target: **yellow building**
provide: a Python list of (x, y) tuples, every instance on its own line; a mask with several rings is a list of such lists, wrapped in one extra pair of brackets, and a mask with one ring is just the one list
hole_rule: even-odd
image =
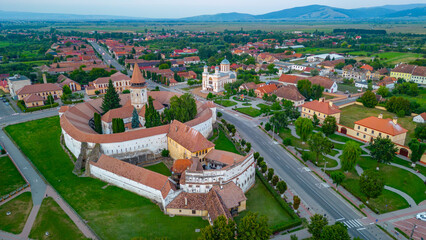
[(410, 81), (412, 77), (412, 74), (414, 70), (416, 67), (415, 65), (402, 64), (398, 64), (392, 71), (391, 69), (390, 77), (395, 77), (396, 79), (400, 78), (406, 80), (406, 81)]
[(44, 106), (44, 99), (40, 96), (35, 94), (31, 94), (28, 96), (23, 98), (23, 100), (27, 108), (36, 107)]
[(201, 133), (190, 127), (176, 120), (174, 120), (170, 125), (168, 136), (168, 148), (170, 155), (174, 159), (188, 159), (194, 157), (203, 158), (208, 152), (214, 148), (214, 144), (206, 139)]
[(17, 96), (18, 96), (18, 100), (23, 100), (27, 97), (31, 95), (37, 95), (41, 97), (45, 100), (47, 100), (47, 99), (50, 94), (55, 99), (59, 99), (62, 95), (62, 90), (57, 84), (51, 83), (46, 83), (44, 84), (40, 84), (28, 85), (23, 87), (16, 92)]
[(126, 75), (120, 72), (116, 72), (118, 73), (115, 73), (109, 77), (102, 77), (97, 79), (89, 84), (89, 85), (86, 89), (86, 94), (89, 95), (96, 95), (97, 90), (101, 94), (105, 94), (108, 88), (109, 80), (111, 80), (114, 86), (115, 90), (119, 93), (123, 91), (123, 90), (130, 89), (130, 81), (131, 79)]
[(326, 103), (324, 98), (320, 98), (319, 100), (315, 100), (310, 102), (306, 102), (301, 106), (302, 108), (301, 116), (306, 118), (313, 119), (315, 114), (320, 121), (321, 125), (327, 116), (331, 116), (335, 117), (337, 123), (341, 122), (340, 121), (340, 115), (341, 111), (338, 106), (334, 105), (331, 101), (327, 102)]

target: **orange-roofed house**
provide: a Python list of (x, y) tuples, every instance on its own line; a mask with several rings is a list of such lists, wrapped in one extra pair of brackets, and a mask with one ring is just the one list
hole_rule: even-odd
[(258, 98), (262, 98), (265, 94), (272, 94), (276, 89), (277, 91), (277, 86), (274, 84), (270, 84), (268, 85), (264, 85), (266, 86), (259, 87), (254, 91), (256, 95)]
[(23, 100), (27, 108), (36, 107), (44, 106), (44, 99), (40, 96), (35, 94), (31, 94), (23, 98)]
[(62, 95), (62, 90), (57, 84), (51, 83), (46, 83), (44, 84), (39, 84), (29, 85), (25, 86), (17, 91), (16, 93), (18, 97), (18, 100), (23, 100), (27, 97), (31, 95), (37, 95), (41, 97), (45, 100), (49, 97), (47, 96), (52, 95), (54, 99), (59, 99)]
[(331, 116), (335, 117), (337, 123), (341, 122), (340, 121), (340, 115), (341, 111), (338, 106), (334, 105), (331, 101), (326, 103), (324, 98), (320, 98), (319, 100), (315, 100), (310, 102), (306, 102), (301, 106), (302, 108), (301, 116), (306, 118), (313, 119), (315, 114), (320, 121), (321, 125), (327, 116)]
[(89, 95), (95, 95), (98, 90), (100, 94), (105, 94), (108, 88), (109, 80), (111, 80), (117, 92), (122, 92), (122, 91), (130, 88), (130, 78), (126, 75), (120, 72), (117, 72), (115, 73), (109, 77), (101, 77), (89, 83), (89, 85), (86, 89), (86, 94)]

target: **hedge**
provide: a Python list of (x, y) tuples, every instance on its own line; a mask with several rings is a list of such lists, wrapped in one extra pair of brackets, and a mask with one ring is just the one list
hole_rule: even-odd
[(65, 104), (72, 104), (81, 103), (85, 101), (83, 100), (71, 101), (67, 100), (63, 100), (62, 103)]
[(17, 102), (17, 106), (24, 112), (32, 112), (41, 110), (46, 109), (57, 107), (60, 105), (56, 102), (51, 105), (46, 105), (38, 107), (26, 108), (22, 100)]
[(281, 197), (271, 186), (260, 172), (256, 169), (256, 174), (269, 191), (284, 210), (289, 213), (289, 215), (294, 219), (291, 221), (282, 223), (269, 228), (274, 232), (278, 232), (294, 227), (299, 226), (302, 222), (300, 218), (295, 214), (293, 210)]

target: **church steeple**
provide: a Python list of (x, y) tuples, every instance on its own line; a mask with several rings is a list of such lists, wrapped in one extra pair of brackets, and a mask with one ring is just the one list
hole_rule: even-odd
[(131, 104), (138, 110), (140, 110), (147, 102), (147, 95), (146, 82), (144, 78), (141, 73), (141, 72), (137, 63), (135, 63), (133, 70), (133, 74), (131, 79), (130, 82), (131, 87), (130, 85)]

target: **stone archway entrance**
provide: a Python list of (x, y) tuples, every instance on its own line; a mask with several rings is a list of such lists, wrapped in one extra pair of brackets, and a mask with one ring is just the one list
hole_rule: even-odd
[(408, 150), (404, 148), (401, 148), (399, 152), (399, 154), (403, 156), (408, 157)]
[(347, 133), (347, 129), (344, 127), (341, 128), (341, 133), (346, 135)]

